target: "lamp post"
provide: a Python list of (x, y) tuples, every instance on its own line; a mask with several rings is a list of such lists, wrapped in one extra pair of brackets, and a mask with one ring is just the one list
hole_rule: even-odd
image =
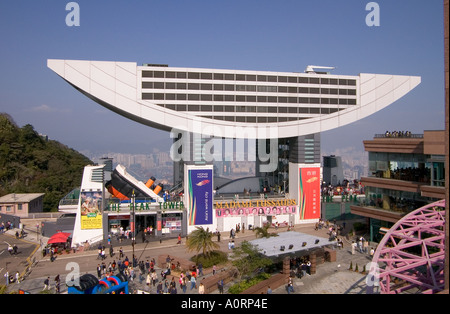
[(133, 188), (132, 195), (132, 264), (134, 268), (135, 250), (135, 238), (136, 234), (135, 217), (135, 192)]

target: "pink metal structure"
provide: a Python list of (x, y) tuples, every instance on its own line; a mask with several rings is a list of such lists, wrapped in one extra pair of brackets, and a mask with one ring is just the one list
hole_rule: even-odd
[(381, 293), (435, 293), (444, 290), (445, 242), (445, 199), (417, 209), (403, 217), (388, 231), (381, 241), (374, 255), (372, 262), (379, 266), (377, 275)]

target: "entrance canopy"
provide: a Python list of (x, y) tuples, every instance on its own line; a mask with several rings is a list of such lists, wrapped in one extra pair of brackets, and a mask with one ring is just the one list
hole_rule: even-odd
[(289, 231), (280, 233), (276, 237), (264, 238), (260, 238), (249, 242), (258, 246), (262, 253), (268, 257), (277, 257), (286, 254), (300, 255), (301, 252), (319, 248), (326, 246), (337, 244), (337, 241), (329, 241), (329, 239), (298, 232)]

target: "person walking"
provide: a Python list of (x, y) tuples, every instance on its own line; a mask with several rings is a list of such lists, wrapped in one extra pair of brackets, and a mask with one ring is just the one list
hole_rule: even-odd
[(190, 283), (191, 281), (191, 286), (190, 290), (193, 290), (191, 289), (196, 288), (196, 280), (195, 276), (191, 276)]
[(49, 290), (50, 288), (50, 277), (47, 277), (44, 281), (44, 287), (42, 291)]
[(199, 288), (198, 290), (199, 294), (204, 294), (205, 292), (205, 288), (203, 284), (204, 283), (200, 283)]

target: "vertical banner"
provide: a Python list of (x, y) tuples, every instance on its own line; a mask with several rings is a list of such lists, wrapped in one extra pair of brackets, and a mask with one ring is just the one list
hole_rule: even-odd
[(81, 198), (81, 230), (92, 229), (103, 229), (102, 220), (102, 211), (101, 207), (102, 201), (102, 192), (81, 192), (80, 196)]
[(189, 186), (188, 190), (189, 196), (189, 226), (201, 225), (212, 224), (213, 220), (213, 169), (189, 169), (188, 174)]
[(320, 167), (306, 167), (304, 168), (299, 168), (299, 211), (301, 220), (306, 219), (316, 219), (320, 218), (320, 175)]

